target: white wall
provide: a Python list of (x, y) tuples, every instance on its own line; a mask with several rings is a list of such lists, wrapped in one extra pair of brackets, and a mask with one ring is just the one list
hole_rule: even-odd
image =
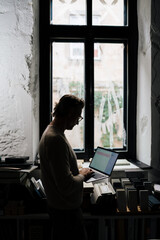
[(137, 0), (138, 18), (139, 37), (138, 58), (138, 81), (137, 90), (138, 88), (137, 95), (138, 95), (137, 100), (137, 159), (141, 161), (150, 165), (151, 159), (151, 45), (150, 34), (151, 12), (151, 0)]
[(1, 0), (0, 3), (0, 156), (13, 155), (29, 155), (31, 160), (34, 159), (37, 149), (39, 137), (38, 133), (39, 131), (39, 105), (38, 107), (39, 99), (38, 92), (39, 84), (39, 69), (38, 32), (38, 1), (34, 0)]

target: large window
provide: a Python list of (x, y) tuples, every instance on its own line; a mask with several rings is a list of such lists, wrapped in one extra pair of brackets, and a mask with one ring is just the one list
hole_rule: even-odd
[[(136, 55), (137, 43), (136, 20), (136, 1), (118, 0), (55, 0), (49, 1), (45, 3), (41, 2), (40, 26), (41, 54), (41, 68), (40, 72), (41, 76), (40, 87), (40, 112), (41, 134), (51, 119), (51, 113), (55, 103), (65, 94), (73, 94), (85, 100), (85, 107), (83, 113), (83, 121), (71, 131), (66, 131), (66, 135), (79, 158), (87, 158), (92, 157), (94, 150), (97, 146), (101, 146), (119, 151), (121, 157), (135, 157), (135, 145), (136, 129), (135, 125), (136, 117), (135, 113), (136, 105)], [(133, 13), (129, 10), (132, 8)]]

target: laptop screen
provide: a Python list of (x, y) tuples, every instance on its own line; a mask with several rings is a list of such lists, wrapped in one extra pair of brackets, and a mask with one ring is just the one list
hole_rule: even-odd
[(93, 157), (89, 167), (100, 172), (110, 176), (112, 172), (114, 166), (118, 157), (118, 153), (105, 149), (106, 148), (97, 147), (97, 149), (95, 153), (94, 157)]

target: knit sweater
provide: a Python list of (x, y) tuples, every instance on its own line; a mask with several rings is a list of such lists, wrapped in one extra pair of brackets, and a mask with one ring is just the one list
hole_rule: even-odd
[(77, 165), (76, 156), (70, 145), (63, 132), (61, 132), (53, 127), (53, 126), (49, 124), (42, 136), (39, 146), (39, 150), (41, 169), (41, 177), (44, 188), (46, 193), (48, 204), (51, 208), (62, 209), (74, 209), (80, 207), (82, 202), (82, 198), (83, 184), (84, 176), (80, 174)]

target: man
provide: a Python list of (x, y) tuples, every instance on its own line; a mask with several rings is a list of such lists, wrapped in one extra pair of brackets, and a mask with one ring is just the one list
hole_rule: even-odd
[(80, 120), (82, 120), (81, 114), (84, 106), (84, 101), (72, 95), (64, 95), (55, 106), (53, 114), (54, 119), (46, 129), (43, 134), (40, 142), (39, 149), (40, 158), (41, 166), (41, 173), (42, 181), (46, 194), (50, 213), (53, 223), (53, 239), (63, 239), (64, 237), (70, 239), (84, 240), (86, 239), (84, 227), (83, 228), (82, 214), (80, 208), (82, 202), (83, 192), (83, 182), (87, 176), (91, 174), (91, 170), (87, 168), (83, 168), (83, 169), (79, 171), (77, 165), (76, 156), (64, 134), (65, 130), (72, 130), (74, 126), (78, 124)]

